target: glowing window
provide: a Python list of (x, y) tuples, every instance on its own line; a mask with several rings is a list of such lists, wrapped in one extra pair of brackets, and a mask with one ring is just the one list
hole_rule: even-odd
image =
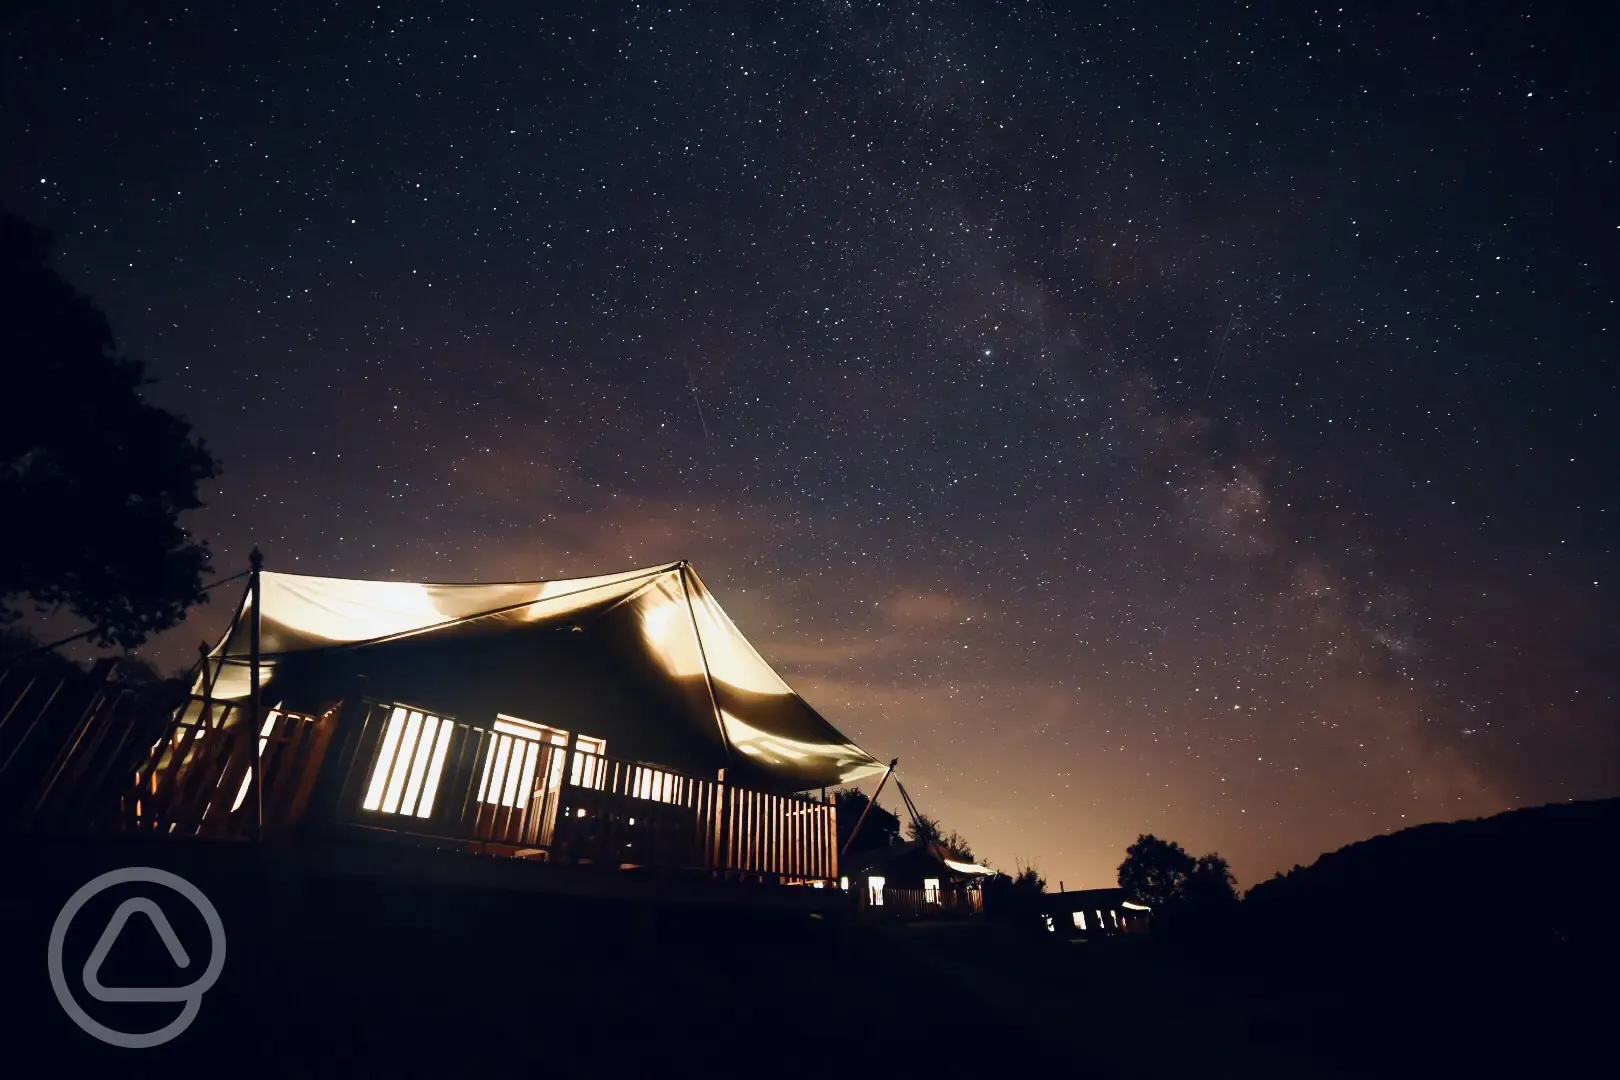
[(1043, 916), (1046, 927), (1050, 932), (1055, 932), (1055, 925), (1052, 916), (1048, 915)]
[(395, 706), (385, 727), (379, 752), (362, 805), (363, 809), (426, 818), (431, 815), (453, 727), (451, 722), (417, 711)]
[(883, 906), (883, 893), (886, 879), (881, 876), (870, 876), (868, 880), (868, 896), (871, 906)]
[(842, 876), (839, 880), (839, 888), (843, 891), (849, 891), (849, 880), (847, 876)]
[(925, 903), (932, 903), (937, 904), (941, 902), (940, 897), (940, 880), (935, 878), (928, 878), (923, 880), (924, 899)]
[[(543, 769), (544, 791), (555, 791), (561, 786), (569, 732), (504, 714), (497, 714), (479, 786), (479, 800), (520, 810), (526, 807)], [(582, 735), (577, 739), (577, 751), (571, 772), (572, 782), (579, 786), (600, 787), (605, 776), (601, 755), (605, 753), (605, 740)]]
[(1109, 913), (1114, 927), (1117, 928), (1119, 925), (1119, 920), (1117, 910), (1111, 909)]
[(536, 787), (536, 777), (544, 758), (550, 759), (544, 767), (547, 790), (555, 790), (560, 780), (563, 754), (559, 748), (567, 747), (567, 732), (498, 713), (487, 749), (478, 791), (480, 801), (521, 810), (526, 807)]
[(1077, 911), (1072, 913), (1072, 917), (1075, 928), (1082, 930), (1087, 930), (1085, 914), (1083, 911)]
[(606, 752), (606, 740), (580, 735), (578, 739), (569, 782), (576, 786), (595, 788), (601, 788), (605, 781), (606, 772), (603, 757)]

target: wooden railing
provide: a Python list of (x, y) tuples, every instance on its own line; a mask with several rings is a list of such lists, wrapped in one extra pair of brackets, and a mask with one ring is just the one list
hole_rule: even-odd
[(302, 820), (338, 719), (335, 707), (319, 717), (273, 709), (266, 712), (257, 741), (264, 788), (258, 794), (263, 809), (248, 806), (252, 752), (242, 746), (249, 732), (241, 703), (206, 702), (193, 697), (188, 708), (179, 711), (135, 771), (132, 791), (122, 797), (121, 810), (125, 827), (133, 831), (219, 838), (248, 837), (254, 817), (261, 812), (264, 829), (279, 832)]
[(74, 695), (52, 685), (0, 695), (0, 767), (0, 807), (14, 826), (61, 831), (127, 831), (225, 839), (249, 837), (256, 818), (267, 836), (302, 824), (358, 826), (416, 838), (467, 844), (484, 851), (588, 863), (723, 871), (787, 881), (827, 881), (837, 878), (835, 807), (807, 798), (770, 794), (485, 728), (403, 706), (362, 701), (315, 716), (272, 709), (265, 713), (257, 738), (263, 781), (255, 806), (248, 780), (253, 760), (244, 705), (192, 696), (188, 701), (91, 680), (82, 687), (70, 680)]
[(837, 877), (835, 807), (805, 798), (763, 793), (646, 764), (508, 734), (397, 705), (364, 702), (362, 719), (352, 725), (336, 766), (341, 775), (331, 816), (337, 821), (405, 835), (463, 841), (513, 854), (540, 854), (566, 861), (732, 871), (792, 881), (827, 881)]
[(884, 887), (881, 909), (886, 914), (902, 918), (931, 918), (964, 916), (981, 914), (983, 909), (983, 894), (980, 890), (946, 886), (935, 889), (905, 889)]

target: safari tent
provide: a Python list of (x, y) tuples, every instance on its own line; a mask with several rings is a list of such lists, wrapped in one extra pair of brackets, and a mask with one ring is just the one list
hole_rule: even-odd
[(749, 643), (686, 561), (597, 577), (493, 584), (447, 584), (355, 580), (266, 572), (256, 562), (231, 626), (200, 661), (187, 699), (161, 714), (131, 718), (91, 705), (34, 804), (37, 817), (85, 827), (203, 837), (332, 832), (557, 862), (715, 871), (789, 883), (832, 884), (839, 878), (836, 810), (825, 789), (885, 772), (887, 767), (834, 727), (784, 681)]

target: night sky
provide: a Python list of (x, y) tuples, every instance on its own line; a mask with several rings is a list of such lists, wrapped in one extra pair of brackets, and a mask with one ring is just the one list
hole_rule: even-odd
[[(490, 581), (610, 572), (689, 556), (746, 634), (828, 718), (899, 771), (919, 803), (1001, 867), (1032, 858), (1056, 887), (1110, 885), (1126, 844), (1146, 830), (1228, 856), (1243, 884), (1381, 830), (1620, 790), (1617, 402), (1620, 182), (1615, 28), (1591, 5), (1317, 7), (1301, 4), (947, 4), (641, 5), (208, 3), (158, 19), (159, 4), (12, 3), (0, 20), (0, 202), (58, 233), (60, 270), (107, 309), (123, 347), (151, 365), (154, 400), (189, 415), (226, 467), (193, 524), (229, 574), (260, 544), (270, 569), (358, 577)], [(229, 614), (217, 601), (147, 652), (180, 667)]]

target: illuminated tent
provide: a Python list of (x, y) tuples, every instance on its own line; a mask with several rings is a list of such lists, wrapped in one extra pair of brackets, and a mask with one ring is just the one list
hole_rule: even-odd
[[(711, 778), (723, 767), (728, 780), (767, 791), (788, 792), (852, 782), (884, 771), (885, 766), (842, 734), (791, 689), (741, 634), (686, 561), (614, 575), (569, 580), (478, 585), (351, 580), (264, 572), (261, 576), (261, 678), (265, 706), (312, 714), (349, 697), (401, 703), (474, 724), (491, 724), (499, 714), (607, 740), (607, 754)], [(245, 598), (233, 626), (209, 656), (204, 673), (215, 699), (242, 700), (249, 694), (251, 600)]]
[(854, 878), (879, 873), (890, 886), (904, 888), (923, 888), (925, 880), (944, 881), (963, 884), (995, 874), (992, 869), (963, 859), (942, 844), (930, 841), (914, 841), (907, 843), (853, 854), (845, 866), (845, 872)]

